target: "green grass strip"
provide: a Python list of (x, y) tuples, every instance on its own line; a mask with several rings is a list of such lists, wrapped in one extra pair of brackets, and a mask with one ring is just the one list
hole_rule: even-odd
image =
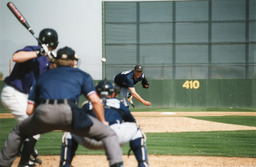
[[(256, 143), (256, 131), (226, 131), (222, 132), (193, 132), (171, 133), (147, 133), (147, 148), (149, 154), (162, 155), (176, 155), (199, 156), (216, 156), (239, 157), (256, 157), (256, 151), (255, 153)], [(41, 155), (45, 154), (48, 155), (59, 155), (60, 153), (61, 139), (63, 132), (53, 132), (46, 134), (42, 135), (40, 140), (37, 144), (37, 148)], [(100, 150), (89, 150), (79, 146), (78, 150), (75, 154), (84, 154), (86, 155), (91, 154), (100, 155), (104, 155), (104, 151)], [(128, 154), (129, 149), (129, 145), (122, 148), (124, 154)]]
[[(217, 156), (240, 157), (251, 157), (256, 158), (256, 131), (217, 131), (212, 132), (191, 132), (169, 133), (147, 133), (147, 146), (149, 154), (168, 155), (179, 155), (202, 156)], [(38, 150), (40, 155), (59, 155), (61, 146), (61, 139), (64, 132), (55, 131), (46, 134), (42, 134), (40, 140), (37, 142), (36, 147)], [(15, 119), (0, 119), (0, 149), (2, 149), (4, 143), (8, 135), (12, 129), (17, 123)], [(77, 154), (104, 154), (104, 151), (89, 150), (79, 146)], [(129, 148), (127, 144), (123, 149), (123, 153), (127, 155)]]
[(234, 124), (241, 125), (252, 126), (256, 127), (256, 116), (192, 116), (189, 118), (193, 118), (197, 119), (210, 121), (223, 123)]
[(240, 112), (256, 112), (256, 107), (255, 109), (253, 108), (134, 108), (134, 110), (131, 106), (130, 110), (134, 112), (146, 111), (149, 112), (156, 112), (173, 111), (180, 112), (189, 111), (193, 112), (196, 111), (194, 112), (201, 111), (206, 111), (204, 112), (211, 111), (228, 112), (235, 112), (233, 111)]
[[(204, 112), (211, 111), (217, 111), (224, 112), (222, 111), (229, 112), (235, 112), (233, 111), (240, 112), (256, 112), (256, 108), (150, 108), (152, 107), (144, 108), (134, 108), (130, 107), (130, 110), (134, 112), (146, 111), (149, 112), (156, 112), (173, 111), (180, 112), (189, 111), (193, 112), (194, 111), (206, 111)], [(10, 113), (10, 112), (2, 108), (1, 110), (0, 108), (0, 113)]]
[(13, 118), (7, 118), (3, 119), (0, 119), (0, 133), (1, 133), (0, 137), (0, 141), (2, 141), (3, 137), (7, 137), (5, 135), (10, 133), (10, 132), (14, 127), (17, 123), (17, 121)]
[(153, 133), (148, 133), (147, 135), (148, 141), (147, 139), (148, 150), (149, 154), (168, 155), (183, 155), (206, 156), (217, 156), (240, 157), (256, 157), (256, 151), (255, 153), (256, 143), (256, 131), (226, 131), (222, 132), (193, 132), (171, 133), (161, 133), (157, 134)]

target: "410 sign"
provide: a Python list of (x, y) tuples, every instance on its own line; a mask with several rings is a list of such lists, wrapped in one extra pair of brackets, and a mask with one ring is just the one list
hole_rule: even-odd
[(197, 80), (192, 81), (194, 80), (187, 80), (183, 83), (182, 87), (188, 89), (198, 89), (200, 86), (200, 82)]

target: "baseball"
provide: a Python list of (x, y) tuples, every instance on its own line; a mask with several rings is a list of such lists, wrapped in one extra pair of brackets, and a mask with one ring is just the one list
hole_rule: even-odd
[(106, 58), (102, 58), (101, 60), (104, 64), (106, 62)]

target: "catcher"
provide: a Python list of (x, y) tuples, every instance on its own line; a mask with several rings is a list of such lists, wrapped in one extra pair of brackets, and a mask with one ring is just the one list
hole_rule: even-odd
[[(96, 86), (96, 91), (98, 95), (99, 95), (104, 106), (104, 111), (105, 119), (109, 122), (110, 128), (114, 130), (118, 137), (119, 143), (122, 147), (123, 146), (128, 143), (130, 143), (130, 147), (134, 154), (138, 163), (138, 167), (149, 167), (148, 163), (147, 152), (145, 141), (145, 136), (138, 126), (137, 127), (136, 121), (132, 115), (127, 107), (125, 107), (123, 103), (119, 100), (116, 97), (119, 92), (119, 88), (109, 81), (101, 80)], [(60, 163), (60, 167), (70, 167), (71, 163), (76, 151), (79, 143), (86, 148), (95, 150), (100, 149), (104, 149), (102, 141), (98, 141), (87, 137), (83, 137), (69, 133), (70, 132), (65, 132), (62, 139), (62, 145)], [(83, 110), (92, 116), (96, 117), (93, 111), (91, 102), (85, 102), (83, 105)]]
[[(149, 84), (143, 72), (143, 67), (140, 65), (136, 65), (134, 68), (134, 70), (125, 71), (118, 74), (114, 77), (114, 81), (121, 89), (121, 94), (123, 99), (122, 101), (124, 102), (125, 106), (129, 107), (129, 101), (132, 102), (131, 100), (131, 98), (129, 98), (129, 93), (130, 93), (132, 97), (133, 97), (139, 101), (143, 104), (147, 106), (151, 106), (151, 102), (144, 100), (136, 91), (134, 85), (141, 81), (142, 81), (142, 84), (143, 88), (149, 88)], [(134, 103), (130, 103), (132, 104)]]

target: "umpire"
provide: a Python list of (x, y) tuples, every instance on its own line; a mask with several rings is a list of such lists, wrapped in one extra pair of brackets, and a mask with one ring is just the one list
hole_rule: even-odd
[[(36, 134), (41, 134), (56, 130), (68, 131), (81, 136), (86, 136), (98, 140), (103, 140), (105, 151), (111, 167), (123, 167), (122, 151), (119, 145), (117, 136), (114, 131), (110, 129), (104, 117), (103, 106), (96, 92), (91, 76), (85, 72), (82, 71), (77, 68), (72, 67), (75, 62), (75, 51), (67, 46), (58, 50), (56, 60), (57, 68), (47, 71), (35, 81), (29, 94), (27, 112), (31, 116), (18, 124), (9, 135), (0, 154), (0, 167), (9, 167), (13, 162), (16, 159), (19, 149), (25, 138), (29, 138)], [(79, 97), (82, 93), (92, 103), (97, 119), (84, 113), (77, 105)], [(21, 156), (21, 159), (25, 160), (29, 158), (29, 154)], [(23, 167), (25, 166), (20, 160), (19, 167)], [(27, 151), (28, 153), (34, 150), (32, 149)]]

